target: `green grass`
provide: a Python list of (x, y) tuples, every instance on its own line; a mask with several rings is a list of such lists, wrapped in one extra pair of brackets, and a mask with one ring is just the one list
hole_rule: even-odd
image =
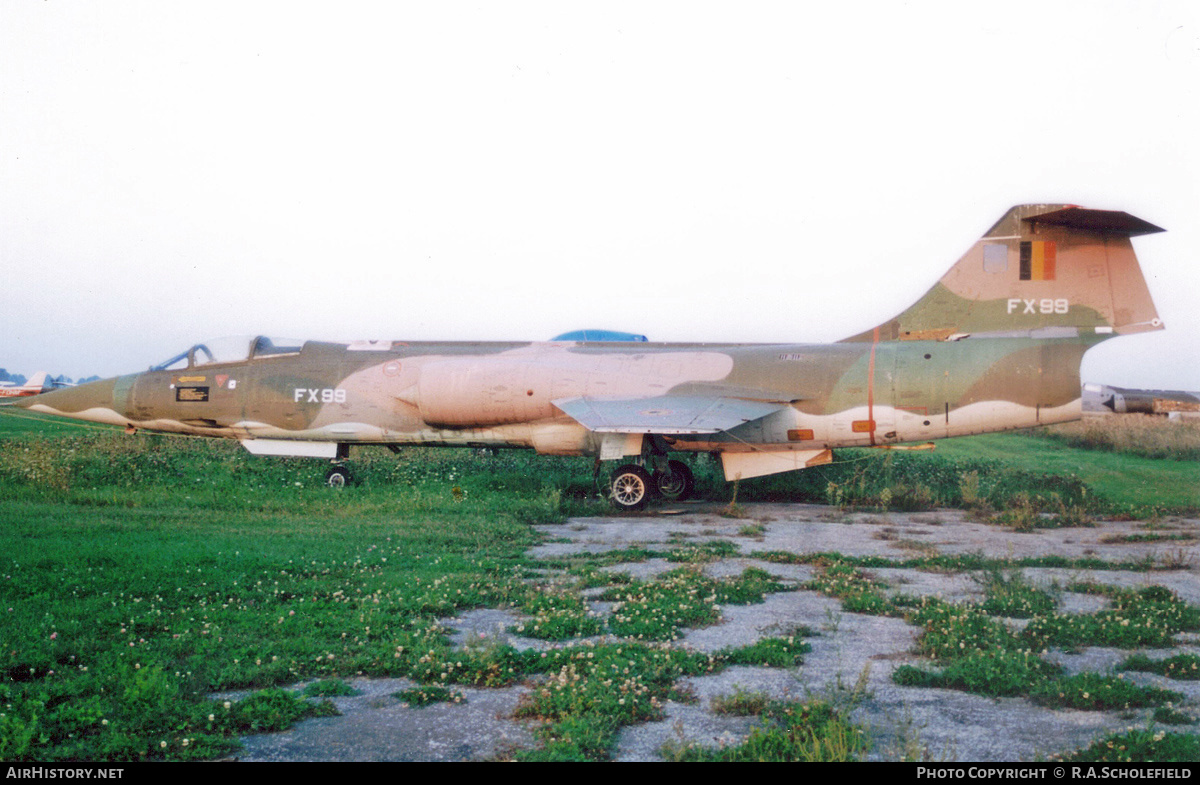
[(438, 703), (464, 703), (465, 699), (462, 693), (445, 687), (435, 685), (433, 686), (420, 686), (411, 688), (394, 693), (393, 696), (411, 706), (419, 708)]
[(1086, 418), (1080, 421), (1053, 426), (1042, 432), (1046, 437), (1071, 446), (1087, 449), (1138, 455), (1149, 458), (1188, 461), (1200, 461), (1200, 421), (1192, 420), (1173, 421), (1161, 416), (1136, 414), (1117, 417), (1107, 416)]
[(1200, 609), (1186, 604), (1171, 592), (1161, 587), (1153, 586), (1138, 590), (1101, 588), (1109, 597), (1113, 607), (1090, 614), (1050, 614), (1034, 617), (1022, 633), (1022, 637), (1037, 649), (1053, 646), (1070, 649), (1086, 646), (1107, 646), (1128, 649), (1144, 647), (1172, 646), (1176, 633), (1200, 631)]
[(1162, 659), (1152, 659), (1144, 655), (1132, 655), (1120, 664), (1119, 669), (1149, 672), (1155, 673), (1172, 679), (1190, 681), (1200, 680), (1200, 656), (1189, 654), (1184, 654)]
[(599, 635), (603, 628), (602, 622), (591, 613), (579, 593), (558, 589), (540, 587), (528, 594), (521, 605), (521, 610), (533, 617), (510, 628), (510, 632), (527, 637), (558, 641), (583, 636)]
[(579, 646), (551, 651), (538, 658), (538, 669), (546, 675), (516, 711), (517, 716), (542, 721), (537, 732), (543, 748), (518, 753), (517, 758), (523, 760), (605, 760), (621, 726), (662, 718), (663, 704), (669, 698), (679, 698), (675, 685), (681, 676), (705, 674), (715, 667), (708, 656), (689, 653), (660, 644), (622, 642)]
[(1026, 567), (1059, 568), (1077, 570), (1121, 570), (1145, 572), (1164, 568), (1161, 563), (1150, 557), (1131, 561), (1114, 561), (1091, 557), (1072, 558), (1052, 555), (1020, 558), (998, 558), (986, 557), (978, 553), (968, 554), (945, 554), (905, 559), (895, 559), (879, 556), (850, 556), (835, 552), (814, 552), (798, 554), (784, 551), (759, 551), (751, 555), (772, 562), (790, 564), (824, 564), (834, 562), (857, 568), (886, 567), (914, 569), (942, 572), (981, 571), (1007, 571)]
[(915, 603), (906, 616), (910, 622), (920, 625), (924, 631), (918, 643), (919, 652), (928, 656), (941, 667), (941, 671), (930, 671), (903, 665), (893, 673), (893, 680), (904, 686), (940, 687), (959, 689), (991, 697), (1023, 695), (1038, 682), (1058, 675), (1060, 669), (1044, 660), (1004, 624), (990, 616), (977, 605), (949, 603), (934, 599), (925, 599)]
[[(125, 435), (113, 429), (76, 427), (0, 411), (0, 758), (7, 760), (192, 760), (226, 756), (244, 733), (274, 730), (333, 709), (320, 698), (345, 694), (345, 679), (360, 676), (410, 677), (421, 695), (453, 698), (455, 685), (495, 687), (542, 679), (518, 714), (538, 722), (539, 749), (515, 753), (522, 760), (603, 760), (622, 726), (659, 718), (679, 679), (741, 664), (796, 667), (807, 648), (799, 631), (707, 657), (680, 651), (669, 643), (686, 629), (717, 622), (722, 604), (755, 602), (786, 587), (759, 569), (723, 581), (705, 577), (699, 566), (738, 551), (726, 543), (683, 543), (660, 552), (634, 546), (621, 552), (538, 561), (524, 554), (539, 539), (530, 526), (610, 511), (592, 484), (590, 459), (538, 457), (518, 450), (485, 457), (466, 450), (408, 449), (397, 458), (378, 448), (353, 455), (358, 487), (339, 493), (323, 487), (320, 461), (253, 458), (229, 442)], [(1111, 594), (1115, 609), (1062, 621), (1046, 611), (1040, 594), (1012, 578), (994, 582), (987, 608), (959, 609), (889, 596), (862, 571), (877, 566), (1009, 571), (1025, 565), (1085, 569), (1140, 568), (1092, 559), (998, 560), (969, 555), (896, 561), (825, 554), (764, 556), (816, 564), (819, 576), (811, 587), (841, 599), (846, 610), (898, 615), (929, 625), (921, 644), (939, 668), (906, 675), (988, 694), (1022, 694), (1059, 676), (1037, 656), (1041, 646), (1144, 645), (1196, 627), (1195, 611), (1167, 593)], [(986, 443), (967, 457), (867, 454), (867, 460), (741, 483), (739, 501), (830, 499), (848, 506), (909, 508), (970, 498), (993, 507), (1022, 492), (1037, 511), (1131, 509), (1143, 502), (1096, 492), (1086, 474), (1046, 475), (1055, 461), (993, 454)], [(763, 727), (745, 743), (721, 752), (728, 759), (854, 758), (863, 752), (861, 729), (814, 703), (762, 709)], [(529, 616), (524, 633), (567, 644), (546, 655), (486, 643), (456, 650), (438, 620), (475, 608), (512, 608)], [(656, 557), (677, 561), (681, 568), (648, 582), (599, 571), (601, 566)], [(589, 614), (580, 591), (599, 586), (618, 607), (606, 622)], [(695, 473), (719, 499), (731, 497), (715, 466), (698, 460)], [(1008, 634), (991, 616), (1031, 613), (1029, 635)], [(232, 688), (256, 691), (241, 701), (214, 701), (207, 695)], [(581, 646), (578, 639), (600, 632), (628, 639)], [(574, 583), (548, 584), (545, 570), (564, 570)], [(279, 688), (311, 680), (311, 699)], [(1000, 436), (1028, 447), (1036, 437)], [(1183, 484), (1170, 470), (1158, 482)]]
[(799, 639), (812, 634), (810, 630), (801, 628), (786, 636), (761, 639), (753, 644), (738, 648), (721, 650), (714, 659), (724, 665), (745, 665), (789, 668), (799, 666), (803, 660), (802, 655), (811, 650), (811, 646)]
[[(1200, 512), (1200, 463), (1173, 452), (1160, 457), (1069, 444), (1042, 429), (939, 440), (933, 452), (900, 452), (859, 449), (836, 450), (834, 463), (807, 471), (755, 478), (738, 483), (738, 502), (767, 501), (808, 501), (852, 509), (928, 510), (938, 506), (966, 507), (986, 511), (1007, 511), (1019, 493), (1032, 513), (1042, 514), (1038, 525), (1078, 525), (1097, 515), (1141, 517), (1165, 513), (1184, 514)], [(724, 484), (716, 474), (703, 467), (697, 474), (697, 489), (709, 499), (730, 500), (734, 486)]]
[(1200, 610), (1181, 601), (1176, 595), (1158, 586), (1137, 590), (1106, 589), (1114, 607), (1092, 614), (1062, 614), (1051, 611), (1035, 614), (1019, 634), (990, 616), (986, 604), (951, 603), (929, 598), (902, 605), (910, 622), (923, 626), (918, 651), (932, 658), (941, 669), (934, 671), (903, 665), (892, 674), (895, 682), (904, 686), (947, 687), (994, 697), (1028, 695), (1045, 704), (1075, 708), (1120, 708), (1158, 704), (1183, 698), (1178, 694), (1138, 687), (1119, 678), (1087, 673), (1060, 679), (1058, 669), (1040, 656), (1052, 646), (1073, 650), (1086, 646), (1107, 646), (1131, 649), (1174, 645), (1174, 635), (1200, 627)]
[[(237, 688), (260, 688), (361, 675), (446, 678), (487, 683), (510, 682), (524, 666), (480, 658), (468, 675), (449, 667), (460, 660), (435, 620), (470, 608), (511, 603), (526, 595), (522, 552), (537, 540), (528, 523), (563, 519), (566, 509), (592, 504), (580, 490), (578, 463), (550, 460), (532, 480), (526, 457), (514, 454), (489, 460), (460, 451), (431, 451), (380, 460), (368, 455), (355, 462), (364, 483), (348, 494), (322, 488), (319, 462), (257, 460), (224, 442), (130, 437), (120, 433), (29, 432), (26, 422), (0, 418), (8, 433), (0, 442), (0, 642), (0, 740), (10, 759), (168, 759), (225, 753), (241, 731), (268, 728), (265, 719), (207, 727), (209, 692)], [(454, 486), (466, 491), (456, 502)]]
[(813, 762), (842, 762), (858, 760), (868, 749), (864, 728), (849, 721), (828, 703), (819, 701), (805, 703), (772, 701), (763, 706), (758, 698), (751, 696), (726, 705), (732, 713), (750, 711), (761, 716), (762, 724), (752, 729), (748, 738), (743, 743), (712, 748), (690, 744), (673, 744), (664, 749), (664, 757), (673, 760), (691, 762), (760, 762), (766, 761)]
[(1085, 710), (1102, 710), (1125, 709), (1154, 706), (1181, 701), (1185, 697), (1180, 693), (1159, 688), (1136, 685), (1124, 679), (1121, 675), (1115, 676), (1093, 673), (1083, 673), (1072, 676), (1057, 678), (1040, 683), (1029, 693), (1035, 702), (1055, 708), (1067, 708)]
[(844, 611), (877, 614), (887, 614), (894, 606), (884, 593), (882, 586), (869, 578), (849, 560), (834, 557), (826, 559), (819, 559), (814, 562), (821, 570), (817, 577), (807, 584), (807, 588), (842, 600)]
[(1101, 502), (1100, 509), (1122, 511), (1158, 510), (1183, 512), (1200, 510), (1200, 462), (1192, 460), (1170, 460), (1073, 446), (1049, 436), (1043, 430), (1019, 433), (992, 434), (939, 441), (936, 454), (949, 461), (979, 461), (990, 462), (1023, 472), (1040, 473), (1058, 477), (1076, 477)]
[(985, 590), (985, 599), (980, 608), (987, 614), (1017, 618), (1029, 618), (1035, 615), (1042, 615), (1052, 612), (1056, 606), (1055, 598), (1045, 591), (1029, 583), (1024, 577), (1023, 571), (1015, 570), (1006, 571), (992, 570), (979, 579)]
[(748, 569), (737, 579), (716, 580), (706, 577), (695, 567), (685, 567), (670, 572), (653, 581), (635, 581), (610, 590), (602, 598), (616, 603), (607, 627), (614, 634), (639, 640), (673, 640), (680, 636), (682, 628), (702, 627), (716, 623), (720, 617), (718, 605), (726, 603), (741, 604), (761, 602), (766, 593), (787, 590), (766, 572), (756, 569)]
[(1166, 725), (1191, 725), (1197, 723), (1197, 718), (1188, 713), (1177, 709), (1171, 706), (1160, 706), (1155, 709), (1152, 716), (1155, 723)]
[(1170, 762), (1193, 763), (1200, 758), (1200, 736), (1166, 731), (1151, 727), (1146, 729), (1137, 729), (1111, 735), (1076, 753), (1062, 758), (1065, 762), (1153, 762), (1157, 763)]
[(100, 432), (115, 433), (121, 430), (115, 426), (69, 420), (14, 408), (0, 407), (0, 438), (5, 440), (18, 439), (69, 436), (79, 436)]
[(310, 684), (305, 687), (303, 694), (309, 697), (341, 697), (358, 695), (359, 691), (340, 679), (328, 679), (318, 681)]
[[(578, 593), (587, 580), (554, 589), (528, 581), (551, 564), (529, 560), (523, 552), (538, 540), (529, 524), (564, 520), (568, 512), (608, 512), (591, 487), (589, 462), (512, 452), (490, 457), (454, 450), (408, 449), (399, 458), (365, 451), (353, 461), (360, 485), (346, 493), (322, 487), (320, 462), (255, 459), (229, 443), (93, 432), (31, 433), (23, 423), (0, 440), (0, 675), (0, 743), (8, 759), (182, 760), (228, 754), (240, 733), (273, 730), (324, 709), (277, 688), (316, 678), (311, 695), (341, 695), (349, 676), (404, 676), (420, 683), (410, 699), (418, 702), (455, 696), (453, 685), (497, 687), (540, 676), (548, 684), (521, 708), (521, 716), (543, 720), (542, 747), (519, 758), (605, 758), (620, 726), (657, 716), (679, 677), (725, 667), (717, 658), (687, 654), (656, 643), (561, 649), (547, 656), (493, 644), (454, 649), (438, 619), (478, 607), (513, 607), (529, 614), (541, 637), (567, 641), (598, 631)], [(645, 628), (625, 631), (650, 641), (673, 638), (682, 626), (716, 620), (713, 604), (756, 602), (782, 587), (762, 570), (725, 580), (704, 579), (695, 568), (721, 552), (721, 545), (676, 550), (681, 569), (659, 581), (633, 582), (617, 575), (597, 584), (639, 593), (621, 601)], [(785, 665), (796, 662), (805, 645), (794, 638), (722, 654), (729, 660)], [(234, 688), (270, 689), (247, 704), (214, 705), (205, 695)], [(656, 555), (637, 550), (582, 560), (593, 583), (602, 564)], [(682, 601), (690, 609), (678, 616), (666, 606)]]

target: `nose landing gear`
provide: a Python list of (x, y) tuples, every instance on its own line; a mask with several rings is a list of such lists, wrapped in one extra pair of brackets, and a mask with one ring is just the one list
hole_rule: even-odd
[(351, 484), (352, 478), (350, 471), (345, 465), (336, 465), (329, 469), (325, 476), (325, 481), (326, 485), (332, 488), (341, 489)]
[(325, 475), (325, 483), (328, 487), (339, 489), (349, 486), (352, 482), (352, 476), (344, 461), (348, 460), (350, 444), (340, 443), (337, 446), (336, 454), (331, 467)]

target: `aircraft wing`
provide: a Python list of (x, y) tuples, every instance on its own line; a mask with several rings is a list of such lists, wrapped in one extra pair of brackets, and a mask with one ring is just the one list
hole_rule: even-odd
[(787, 408), (787, 404), (720, 397), (686, 396), (661, 396), (652, 398), (612, 399), (577, 397), (554, 400), (554, 405), (590, 430), (601, 433), (703, 434), (725, 431)]

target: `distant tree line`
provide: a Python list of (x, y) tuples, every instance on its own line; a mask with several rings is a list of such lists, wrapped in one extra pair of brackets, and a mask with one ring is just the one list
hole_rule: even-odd
[[(51, 381), (56, 384), (80, 384), (98, 380), (102, 377), (96, 375), (76, 380), (65, 375), (50, 376)], [(10, 374), (5, 368), (0, 368), (0, 382), (10, 382), (17, 386), (25, 384), (28, 380), (27, 376), (20, 374)]]

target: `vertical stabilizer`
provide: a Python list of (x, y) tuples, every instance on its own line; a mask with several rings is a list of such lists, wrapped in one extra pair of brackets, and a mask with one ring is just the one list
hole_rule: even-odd
[(52, 384), (48, 383), (48, 376), (47, 372), (42, 371), (35, 374), (23, 385), (22, 389), (29, 390), (33, 390), (39, 393), (52, 388)]
[(893, 319), (845, 341), (955, 340), (964, 337), (1103, 337), (1163, 329), (1129, 238), (1164, 230), (1124, 212), (1087, 209), (1069, 205), (1021, 205), (1011, 208), (917, 303)]

